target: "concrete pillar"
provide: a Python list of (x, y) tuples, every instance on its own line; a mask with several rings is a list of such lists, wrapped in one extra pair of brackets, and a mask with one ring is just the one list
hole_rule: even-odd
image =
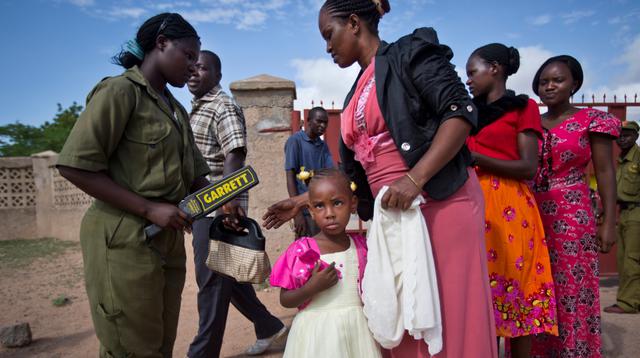
[(93, 201), (91, 197), (83, 192), (61, 176), (55, 166), (59, 155), (52, 150), (32, 155), (35, 185), (37, 194), (36, 207), (36, 220), (38, 237), (53, 237), (65, 240), (75, 241), (79, 240), (79, 232), (81, 221), (86, 210)]
[(36, 207), (36, 229), (39, 237), (49, 237), (53, 236), (52, 224), (53, 218), (56, 213), (53, 202), (54, 198), (54, 187), (53, 178), (51, 172), (53, 166), (54, 166), (58, 156), (56, 152), (50, 151), (46, 151), (32, 155), (34, 179), (37, 194)]
[[(260, 222), (268, 206), (278, 201), (288, 197), (284, 168), (284, 145), (290, 134), (291, 126), (291, 113), (293, 109), (293, 102), (296, 97), (295, 82), (267, 75), (260, 75), (243, 80), (233, 82), (230, 86), (231, 91), (237, 102), (242, 108), (246, 119), (248, 142), (248, 154), (247, 161), (256, 171), (260, 180), (260, 185), (250, 191), (249, 212), (250, 216)], [(268, 240), (268, 251), (273, 261), (288, 245), (294, 237), (288, 225), (284, 224), (280, 229), (263, 232)]]

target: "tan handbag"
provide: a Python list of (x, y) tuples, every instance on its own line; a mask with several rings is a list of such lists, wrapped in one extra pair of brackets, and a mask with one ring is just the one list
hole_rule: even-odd
[(209, 269), (221, 275), (234, 279), (238, 282), (260, 284), (266, 281), (271, 271), (271, 265), (265, 249), (265, 239), (257, 222), (249, 218), (240, 217), (240, 225), (248, 230), (244, 232), (237, 232), (227, 229), (223, 224), (224, 215), (218, 215), (214, 220), (210, 228), (209, 252), (206, 263)]

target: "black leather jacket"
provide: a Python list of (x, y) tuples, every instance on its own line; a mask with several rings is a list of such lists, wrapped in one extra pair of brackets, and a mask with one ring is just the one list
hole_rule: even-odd
[[(440, 124), (452, 117), (463, 117), (475, 127), (477, 123), (476, 109), (450, 60), (454, 55), (448, 46), (439, 44), (436, 31), (431, 28), (421, 28), (391, 44), (382, 42), (375, 57), (375, 73), (377, 97), (386, 125), (392, 136), (396, 145), (408, 167), (413, 167), (430, 147)], [(444, 167), (425, 184), (424, 189), (431, 199), (443, 200), (458, 190), (466, 181), (468, 177), (467, 169), (471, 162), (471, 156), (465, 145)], [(359, 199), (358, 215), (364, 220), (371, 219), (374, 199), (363, 168), (354, 158), (354, 154), (340, 139), (340, 153), (344, 170), (357, 185), (356, 195)], [(362, 70), (345, 100), (344, 109), (353, 95)]]

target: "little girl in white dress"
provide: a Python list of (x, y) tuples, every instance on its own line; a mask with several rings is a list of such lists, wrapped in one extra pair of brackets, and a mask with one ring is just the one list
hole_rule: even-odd
[(345, 231), (352, 211), (356, 208), (357, 200), (351, 191), (349, 181), (343, 173), (335, 169), (324, 169), (316, 172), (309, 183), (309, 210), (314, 220), (322, 231), (314, 237), (303, 237), (292, 243), (274, 265), (270, 279), (271, 285), (281, 287), (280, 301), (284, 307), (298, 307), (300, 310), (294, 319), (287, 341), (284, 358), (323, 357), (340, 358), (381, 357), (380, 349), (369, 331), (360, 298), (360, 284), (366, 263), (366, 239), (359, 235), (348, 235)]

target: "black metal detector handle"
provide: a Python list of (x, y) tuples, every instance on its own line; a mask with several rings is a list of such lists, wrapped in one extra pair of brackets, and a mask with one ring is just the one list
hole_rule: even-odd
[(146, 226), (144, 229), (145, 234), (147, 238), (151, 238), (160, 233), (163, 229), (159, 226), (155, 224), (151, 224), (153, 225)]

